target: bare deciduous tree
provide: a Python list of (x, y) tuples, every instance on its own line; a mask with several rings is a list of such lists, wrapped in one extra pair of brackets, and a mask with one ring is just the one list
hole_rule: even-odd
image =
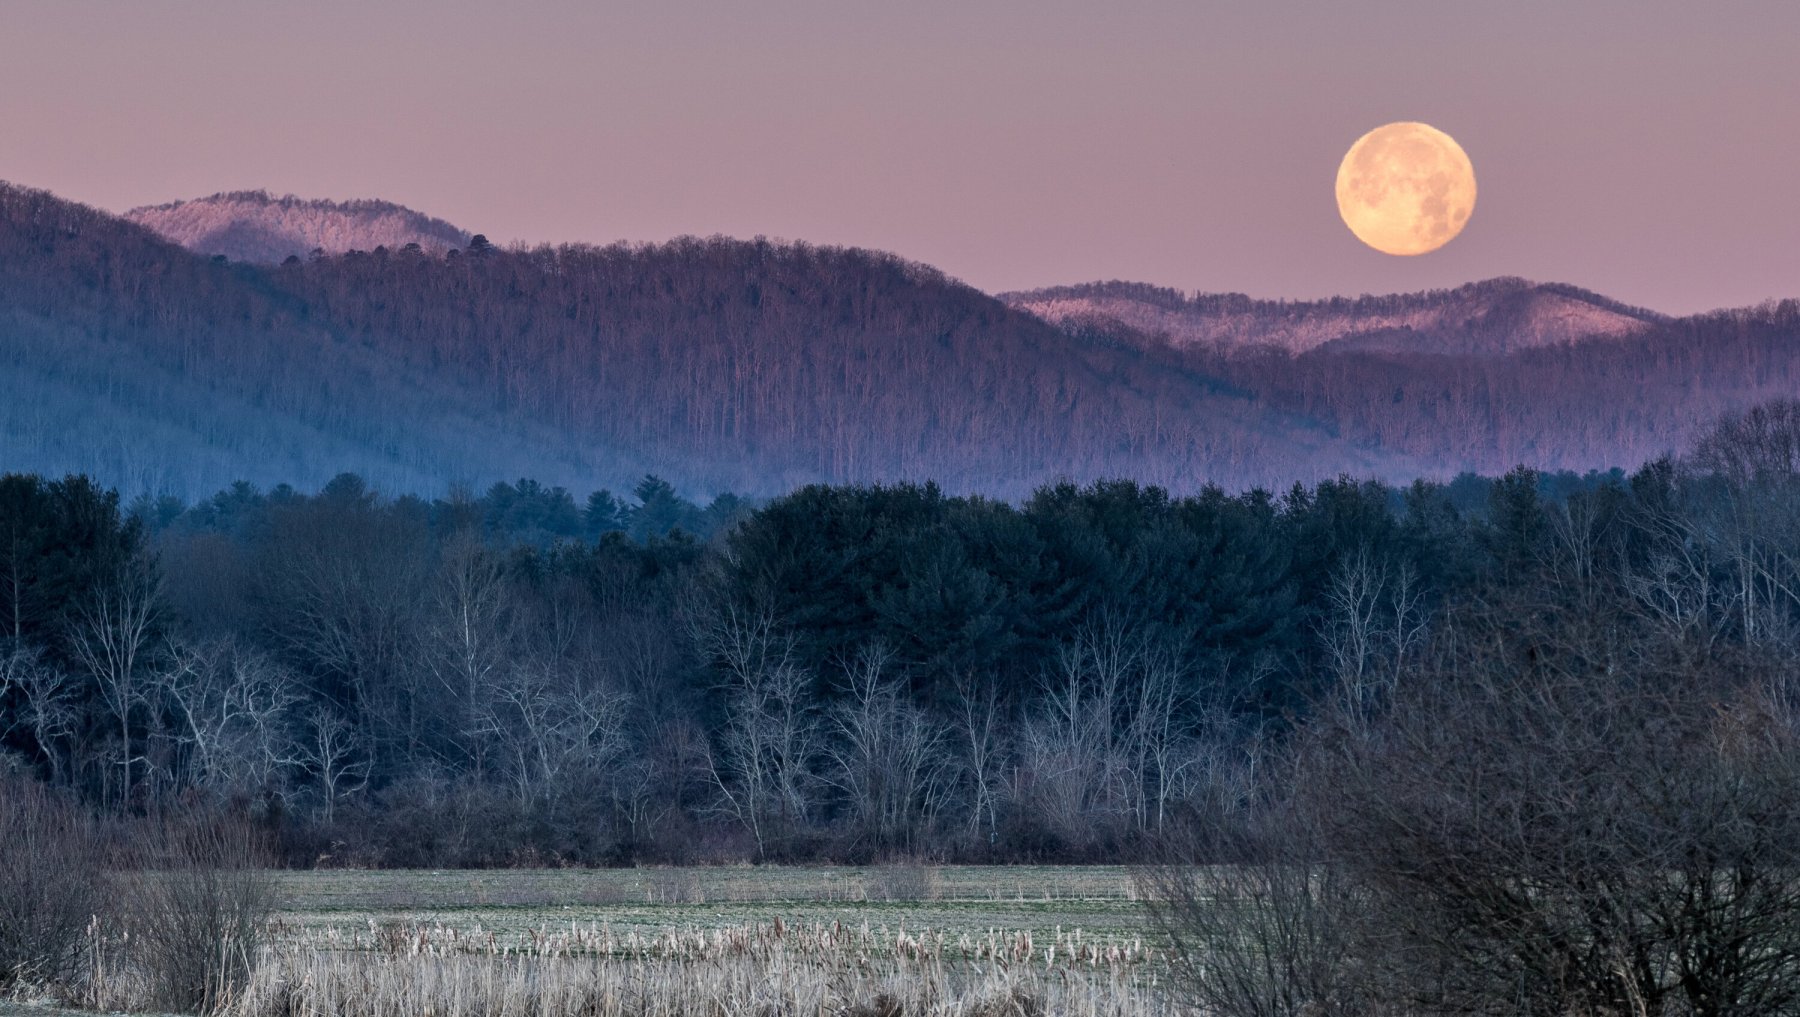
[(624, 748), (624, 698), (598, 686), (585, 689), (550, 665), (539, 662), (527, 662), (507, 670), (505, 678), (493, 687), (490, 704), (485, 708), (482, 735), (493, 744), (520, 801), (530, 801), (561, 789), (578, 773), (596, 779)]
[(132, 800), (135, 768), (146, 760), (134, 747), (132, 720), (144, 697), (143, 679), (151, 649), (152, 635), (161, 610), (160, 578), (153, 562), (141, 555), (121, 565), (118, 571), (91, 591), (68, 628), (68, 642), (76, 660), (96, 684), (120, 739), (117, 748), (118, 781), (116, 801), (126, 803)]
[(1427, 626), (1418, 574), (1411, 564), (1381, 561), (1367, 546), (1361, 546), (1332, 572), (1323, 598), (1325, 612), (1318, 634), (1339, 693), (1359, 714), (1370, 715), (1391, 692), (1399, 675), (1426, 637)]
[(501, 559), (466, 531), (452, 537), (443, 551), (421, 649), (424, 662), (450, 705), (446, 713), (472, 774), (480, 780), (485, 768), (484, 750), (487, 742), (478, 732), (493, 711), (492, 695), (503, 694), (513, 678), (506, 665), (518, 649), (513, 640), (515, 620)]
[(0, 659), (0, 698), (13, 690), (18, 690), (23, 707), (13, 719), (11, 729), (0, 735), (22, 729), (30, 734), (32, 742), (47, 763), (51, 785), (62, 786), (68, 775), (67, 757), (74, 750), (66, 743), (74, 736), (79, 715), (74, 698), (74, 680), (65, 672), (43, 662), (41, 654), (36, 650), (14, 645)]
[(1793, 846), (1800, 837), (1800, 742), (1788, 724), (1764, 706), (1763, 682), (1729, 659), (1708, 658), (1573, 612), (1549, 623), (1522, 626), (1516, 610), (1503, 622), (1463, 641), (1407, 686), (1379, 725), (1351, 724), (1322, 736), (1303, 784), (1330, 843), (1331, 861), (1348, 871), (1362, 892), (1369, 947), (1385, 985), (1431, 1013), (1737, 1014), (1783, 1012), (1800, 1001), (1800, 885)]
[(991, 683), (977, 683), (973, 675), (965, 673), (958, 680), (958, 706), (955, 720), (956, 740), (963, 779), (967, 786), (968, 833), (984, 840), (991, 849), (997, 843), (999, 815), (1006, 795), (1005, 762), (1010, 752), (1005, 723), (996, 690)]
[(944, 809), (950, 786), (945, 731), (906, 697), (904, 674), (895, 673), (893, 651), (878, 643), (862, 647), (845, 667), (847, 696), (830, 715), (829, 779), (839, 790), (864, 838), (879, 851), (917, 852), (923, 836)]
[(294, 753), (288, 762), (309, 778), (316, 789), (318, 814), (323, 821), (330, 822), (338, 800), (366, 788), (373, 766), (361, 731), (337, 709), (324, 703), (315, 703), (302, 711), (300, 735), (293, 743)]
[(295, 713), (302, 699), (297, 679), (283, 667), (260, 653), (239, 648), (226, 640), (173, 647), (168, 661), (151, 676), (151, 685), (165, 712), (173, 718), (172, 740), (181, 748), (182, 784), (222, 791), (279, 791), (284, 781), (286, 764), (294, 756)]
[(774, 838), (787, 835), (811, 812), (816, 778), (814, 769), (822, 750), (822, 731), (813, 689), (814, 676), (798, 663), (793, 634), (782, 630), (770, 607), (725, 604), (689, 605), (686, 619), (691, 640), (701, 657), (723, 674), (728, 718), (715, 747), (709, 748), (706, 766), (708, 780), (717, 794), (717, 809), (750, 831), (759, 855), (766, 854)]

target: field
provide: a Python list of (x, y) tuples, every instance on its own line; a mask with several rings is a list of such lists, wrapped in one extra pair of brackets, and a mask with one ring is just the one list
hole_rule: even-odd
[(1114, 940), (1141, 936), (1141, 914), (1130, 873), (1122, 867), (747, 867), (586, 870), (398, 871), (316, 871), (279, 873), (275, 885), (279, 922), (288, 931), (352, 930), (397, 922), (428, 925), (477, 926), (489, 931), (517, 932), (545, 925), (604, 923), (624, 932), (680, 928), (727, 928), (780, 918), (788, 925), (844, 923), (960, 933), (984, 933), (992, 929), (1049, 934), (1060, 928)]
[(862, 867), (400, 872), (301, 871), (276, 876), (277, 914), (271, 948), (237, 1008), (248, 1017), (301, 1013), (358, 1017), (518, 1015), (858, 1015), (1139, 1015), (1165, 1012), (1161, 954), (1144, 927), (1131, 876), (1123, 867)]

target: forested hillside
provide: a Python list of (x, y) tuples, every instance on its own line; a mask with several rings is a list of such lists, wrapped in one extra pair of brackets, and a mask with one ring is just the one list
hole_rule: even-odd
[(1720, 415), (1800, 391), (1800, 301), (1788, 300), (1675, 320), (1568, 287), (1500, 279), (1448, 291), (1299, 303), (1255, 301), (1236, 294), (1195, 295), (1131, 284), (1101, 284), (1008, 295), (1004, 299), (1054, 320), (1069, 334), (1152, 352), (1253, 396), (1258, 403), (1312, 422), (1338, 437), (1441, 475), (1457, 470), (1499, 472), (1521, 462), (1542, 468), (1581, 470), (1638, 463), (1684, 446)]
[(348, 469), (386, 491), (424, 493), (522, 475), (583, 491), (657, 472), (689, 496), (778, 494), (808, 483), (937, 482), (947, 490), (1019, 500), (1045, 482), (1126, 476), (1182, 493), (1314, 481), (1346, 472), (1395, 482), (1527, 466), (1581, 471), (1631, 465), (1680, 446), (1717, 415), (1800, 390), (1800, 305), (1792, 302), (1673, 321), (1569, 288), (1500, 280), (1442, 293), (1288, 305), (1114, 285), (1052, 292), (1056, 299), (1125, 302), (1258, 335), (1306, 335), (1303, 353), (1253, 343), (1191, 342), (1102, 313), (1039, 317), (894, 255), (795, 244), (687, 238), (657, 245), (501, 250), (474, 236), (465, 248), (377, 247), (265, 266), (203, 258), (129, 222), (36, 191), (0, 187), (0, 463), (52, 475), (78, 470), (126, 491), (198, 495), (238, 480), (315, 486)]
[(1255, 393), (1263, 403), (1318, 422), (1350, 441), (1423, 462), (1456, 464), (1490, 472), (1520, 462), (1561, 469), (1636, 463), (1685, 446), (1720, 415), (1800, 392), (1800, 300), (1673, 320), (1632, 338), (1545, 346), (1498, 358), (1470, 355), (1319, 350), (1293, 357), (1282, 354), (1240, 355), (1196, 351), (1187, 357), (1188, 366)]
[(0, 309), (6, 316), (5, 461), (12, 468), (86, 472), (130, 489), (197, 494), (236, 480), (317, 484), (348, 468), (394, 490), (437, 491), (447, 482), (530, 475), (575, 488), (616, 485), (655, 470), (691, 492), (777, 493), (809, 481), (936, 480), (955, 489), (1019, 496), (1047, 478), (1131, 475), (1189, 490), (1208, 478), (1234, 486), (1350, 470), (1393, 472), (1392, 458), (1354, 449), (1304, 421), (1260, 406), (1221, 383), (1149, 353), (1085, 343), (926, 268), (883, 254), (795, 245), (688, 239), (655, 246), (504, 251), (479, 242), (447, 256), (381, 248), (269, 268), (202, 259), (128, 223), (37, 191), (0, 190)]

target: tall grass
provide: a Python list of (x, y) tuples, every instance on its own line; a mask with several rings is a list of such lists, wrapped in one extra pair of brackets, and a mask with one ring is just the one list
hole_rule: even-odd
[(476, 928), (377, 925), (353, 935), (336, 930), (286, 935), (270, 950), (230, 1009), (238, 1017), (417, 1017), (690, 1017), (841, 1015), (845, 1017), (1149, 1017), (1168, 1012), (1158, 982), (1161, 958), (1142, 943), (1093, 943), (1077, 931), (1046, 937), (996, 931), (978, 936), (816, 924), (797, 928), (777, 921), (728, 928), (617, 932), (598, 924), (504, 936)]

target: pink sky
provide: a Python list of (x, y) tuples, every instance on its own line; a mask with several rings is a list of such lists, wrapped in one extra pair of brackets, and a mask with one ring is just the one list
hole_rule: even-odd
[[(608, 242), (718, 233), (877, 247), (930, 263), (987, 291), (1116, 278), (1289, 298), (1411, 290), (1506, 274), (1573, 283), (1672, 313), (1800, 295), (1800, 9), (1793, 0), (1579, 0), (1165, 3), (798, 0), (492, 3), (26, 1), (7, 3), (0, 32), (0, 177), (113, 210), (236, 189), (395, 200), (499, 240)], [(1367, 128), (1398, 119), (1426, 120), (1458, 138), (1476, 166), (1481, 198), (1466, 233), (1436, 254), (1401, 260), (1363, 249), (1337, 219), (1331, 183), (1342, 152)]]

